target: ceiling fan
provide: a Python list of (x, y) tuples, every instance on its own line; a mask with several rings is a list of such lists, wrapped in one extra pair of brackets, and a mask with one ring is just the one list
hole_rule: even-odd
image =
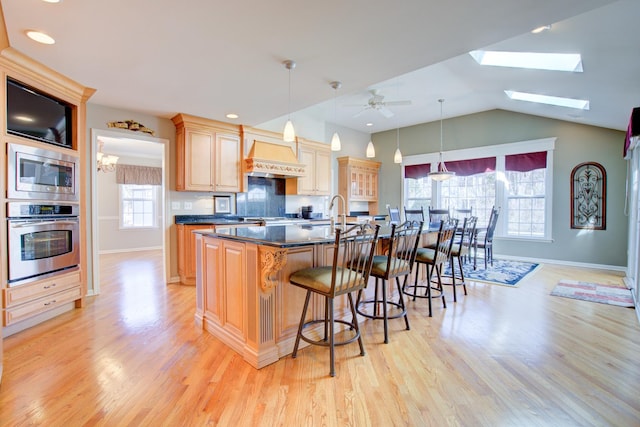
[(369, 110), (375, 110), (387, 118), (393, 117), (394, 113), (387, 107), (394, 106), (412, 105), (410, 100), (394, 101), (384, 101), (385, 96), (380, 94), (378, 89), (373, 89), (369, 91), (372, 96), (368, 100), (366, 104), (349, 104), (345, 106), (362, 107), (362, 110), (355, 114), (353, 117), (357, 117)]

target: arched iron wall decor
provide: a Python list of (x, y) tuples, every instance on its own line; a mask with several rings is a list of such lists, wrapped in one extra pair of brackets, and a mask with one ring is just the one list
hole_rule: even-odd
[(574, 167), (571, 173), (571, 228), (578, 229), (583, 229), (604, 230), (606, 227), (606, 172), (603, 166), (594, 162), (585, 162)]

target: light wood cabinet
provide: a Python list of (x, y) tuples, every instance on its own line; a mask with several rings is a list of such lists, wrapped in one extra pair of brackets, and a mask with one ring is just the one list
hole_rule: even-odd
[(328, 145), (310, 141), (298, 138), (298, 161), (306, 166), (307, 170), (307, 175), (303, 177), (287, 179), (286, 186), (286, 193), (290, 195), (331, 195), (331, 151)]
[(183, 114), (179, 114), (171, 118), (176, 127), (176, 191), (237, 192), (242, 191), (241, 158), (241, 147), (240, 130), (238, 126), (230, 124)]
[(191, 231), (201, 229), (214, 229), (213, 225), (197, 224), (177, 224), (177, 231), (178, 273), (180, 277), (180, 282), (184, 285), (195, 285), (196, 275), (196, 247), (195, 234)]
[(380, 162), (344, 156), (337, 159), (339, 168), (338, 175), (338, 182), (339, 192), (345, 199), (347, 206), (352, 202), (364, 202), (368, 203), (368, 209), (370, 214), (378, 214), (378, 188), (379, 184), (378, 179), (379, 174)]
[(71, 273), (58, 275), (53, 278), (43, 279), (31, 283), (4, 289), (5, 312), (4, 315), (4, 325), (9, 326), (26, 319), (58, 307), (69, 302), (82, 298), (81, 277), (79, 270)]

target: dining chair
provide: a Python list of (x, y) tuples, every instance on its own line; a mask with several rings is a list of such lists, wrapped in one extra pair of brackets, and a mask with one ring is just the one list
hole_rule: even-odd
[[(301, 339), (310, 344), (330, 347), (330, 376), (335, 376), (335, 346), (348, 344), (357, 340), (360, 348), (360, 353), (363, 357), (365, 353), (352, 294), (362, 289), (366, 286), (370, 274), (379, 233), (380, 225), (358, 224), (344, 230), (336, 229), (333, 253), (333, 260), (331, 265), (301, 269), (293, 273), (289, 279), (290, 283), (307, 291), (293, 350), (292, 358), (296, 358), (299, 345)], [(324, 319), (305, 320), (312, 292), (324, 298), (325, 302)], [(334, 308), (335, 297), (346, 295), (351, 313), (351, 320), (335, 319)], [(336, 343), (335, 336), (335, 323), (346, 325), (351, 332), (348, 337)], [(324, 324), (324, 330), (323, 337), (318, 339), (313, 336), (304, 334), (305, 329), (320, 323)]]
[[(463, 258), (467, 256), (470, 252), (470, 250), (475, 234), (477, 218), (472, 216), (463, 220), (463, 225), (461, 231), (455, 234), (454, 241), (451, 249), (450, 258), (450, 270), (451, 268), (450, 282), (445, 281), (442, 285), (451, 285), (453, 289), (453, 298), (454, 302), (457, 302), (457, 297), (456, 286), (462, 286), (466, 296), (467, 294), (466, 284), (463, 269)], [(458, 266), (459, 274), (456, 273), (456, 260)]]
[(432, 209), (430, 205), (428, 209), (429, 217), (429, 222), (431, 223), (438, 222), (442, 220), (447, 221), (451, 218), (449, 209)]
[(477, 257), (477, 249), (480, 248), (484, 250), (484, 261), (485, 269), (487, 269), (488, 261), (493, 267), (493, 238), (498, 219), (500, 209), (493, 207), (490, 216), (486, 231), (476, 234), (474, 245), (474, 270), (477, 265), (476, 261)]
[(400, 219), (400, 212), (398, 207), (393, 208), (389, 206), (388, 211), (389, 209), (390, 224), (400, 224), (401, 220)]
[(405, 205), (404, 209), (405, 221), (409, 221), (417, 223), (420, 222), (424, 222), (424, 210), (422, 206), (421, 205), (419, 209), (408, 209)]
[[(454, 234), (459, 220), (451, 219), (448, 221), (441, 221), (437, 237), (437, 241), (435, 247), (430, 247), (418, 248), (416, 252), (415, 264), (414, 283), (412, 284), (405, 282), (403, 289), (403, 293), (412, 297), (414, 302), (418, 298), (426, 298), (428, 301), (429, 317), (432, 317), (432, 298), (441, 298), (443, 306), (446, 309), (446, 303), (442, 285), (442, 265), (449, 260), (452, 247)], [(419, 282), (419, 268), (421, 264), (426, 266), (426, 274), (424, 282)], [(432, 277), (435, 269), (437, 277), (436, 287), (432, 285), (433, 281)], [(418, 293), (418, 289), (425, 289), (424, 295)]]
[[(359, 290), (356, 305), (356, 312), (361, 315), (370, 319), (383, 320), (384, 332), (384, 343), (388, 343), (388, 319), (393, 319), (403, 317), (405, 321), (406, 329), (410, 329), (409, 322), (400, 283), (400, 278), (404, 277), (403, 286), (407, 282), (412, 270), (423, 225), (421, 221), (417, 223), (411, 221), (407, 221), (399, 225), (393, 224), (390, 237), (384, 240), (386, 255), (374, 255), (370, 276), (375, 278), (375, 286), (372, 299), (364, 299), (364, 290)], [(387, 281), (395, 279), (398, 296), (398, 302), (388, 300), (388, 294)], [(378, 281), (382, 282), (380, 287)]]

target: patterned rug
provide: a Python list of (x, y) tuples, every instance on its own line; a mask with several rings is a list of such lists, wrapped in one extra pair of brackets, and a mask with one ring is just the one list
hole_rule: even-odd
[(634, 303), (630, 290), (622, 286), (584, 282), (572, 280), (562, 279), (552, 291), (550, 295), (595, 302), (625, 307), (634, 307)]
[[(539, 264), (527, 262), (523, 262), (510, 260), (494, 259), (493, 267), (489, 264), (486, 270), (484, 268), (484, 261), (480, 259), (476, 270), (473, 269), (473, 262), (468, 262), (463, 264), (463, 269), (465, 280), (477, 281), (514, 287), (518, 286), (519, 282), (538, 268)], [(450, 268), (447, 263), (444, 275), (450, 275)], [(459, 268), (456, 260), (456, 270)]]

